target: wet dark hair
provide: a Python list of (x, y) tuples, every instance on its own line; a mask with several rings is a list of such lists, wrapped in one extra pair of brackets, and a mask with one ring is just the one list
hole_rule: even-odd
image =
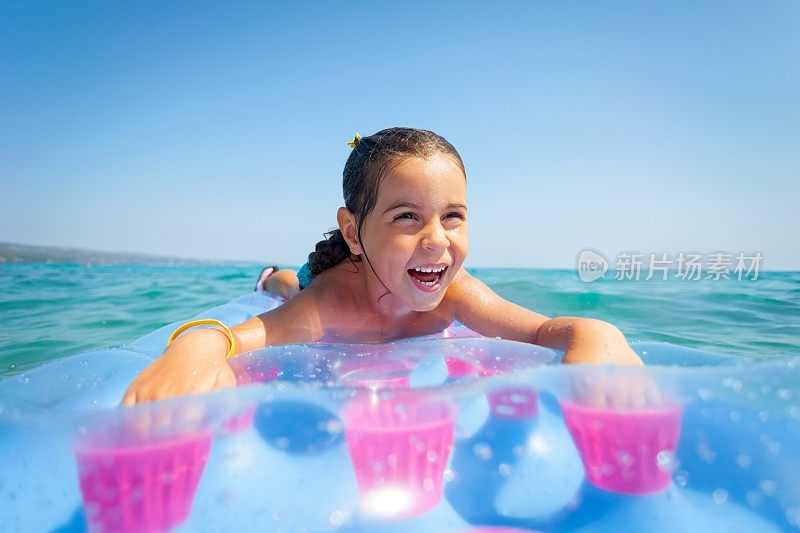
[[(382, 130), (370, 136), (357, 139), (343, 170), (343, 194), (346, 208), (355, 215), (358, 241), (361, 242), (361, 230), (363, 222), (375, 206), (380, 186), (387, 173), (396, 165), (406, 158), (429, 158), (438, 154), (443, 154), (451, 157), (466, 176), (463, 161), (454, 147), (444, 138), (430, 131), (411, 128), (397, 127)], [(326, 238), (317, 243), (315, 249), (308, 257), (311, 274), (316, 275), (348, 259), (354, 263), (361, 261), (361, 257), (352, 254), (340, 230), (336, 229), (325, 234)]]

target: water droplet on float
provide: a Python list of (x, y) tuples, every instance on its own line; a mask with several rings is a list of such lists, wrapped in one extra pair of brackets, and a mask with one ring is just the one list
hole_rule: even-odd
[(512, 406), (502, 404), (495, 407), (496, 414), (501, 416), (512, 417), (516, 414), (516, 411)]
[(595, 465), (591, 467), (591, 472), (594, 477), (608, 477), (613, 476), (616, 470), (612, 464), (605, 463), (601, 465)]
[(433, 463), (437, 462), (439, 458), (439, 455), (436, 451), (432, 450), (428, 450), (426, 456), (427, 460), (432, 463)]
[(450, 469), (445, 469), (443, 475), (443, 480), (446, 482), (450, 482), (454, 480), (456, 476), (454, 471)]
[(760, 505), (763, 501), (763, 497), (761, 493), (757, 491), (753, 490), (746, 491), (745, 498), (746, 502), (752, 507), (756, 507)]
[(723, 504), (727, 501), (728, 495), (727, 490), (719, 488), (712, 492), (712, 497), (715, 503), (719, 505)]
[(777, 482), (773, 480), (763, 480), (759, 483), (759, 487), (763, 493), (767, 496), (772, 496), (775, 492), (777, 488)]
[(674, 480), (676, 485), (682, 488), (685, 487), (688, 482), (689, 474), (685, 471), (677, 471), (674, 476)]
[(697, 451), (698, 456), (704, 461), (708, 464), (712, 464), (716, 459), (716, 454), (711, 448), (709, 442), (702, 442), (697, 445)]
[(779, 389), (775, 392), (779, 398), (783, 400), (790, 400), (792, 395), (792, 391), (788, 389)]
[(80, 362), (81, 366), (87, 366), (88, 364), (88, 360), (83, 360)]
[(795, 507), (787, 508), (785, 514), (786, 518), (791, 525), (798, 527), (800, 527), (800, 508)]
[(697, 390), (697, 394), (700, 398), (700, 399), (704, 401), (708, 401), (714, 398), (714, 392), (710, 390), (702, 388), (698, 388)]
[(731, 378), (723, 378), (722, 382), (724, 386), (731, 389), (736, 393), (740, 393), (742, 388), (742, 381)]
[(492, 450), (490, 446), (484, 443), (478, 443), (473, 446), (473, 452), (479, 457), (484, 460), (489, 460), (492, 456)]
[(616, 457), (619, 463), (623, 466), (627, 468), (631, 467), (635, 462), (636, 460), (634, 455), (624, 450), (617, 451)]
[(501, 463), (498, 468), (498, 470), (499, 474), (503, 477), (507, 477), (511, 474), (513, 470), (511, 466), (505, 463)]
[(329, 419), (324, 425), (324, 429), (328, 434), (334, 435), (342, 433), (343, 429), (343, 425), (339, 419)]
[(337, 527), (343, 525), (344, 521), (344, 515), (341, 511), (337, 510), (332, 512), (329, 519), (330, 526)]
[(749, 469), (752, 464), (752, 457), (746, 454), (742, 453), (736, 456), (736, 462), (740, 468), (744, 470)]
[(431, 491), (435, 489), (435, 482), (430, 478), (425, 478), (423, 481), (422, 485), (424, 490), (427, 491)]
[(510, 402), (514, 404), (522, 405), (526, 405), (530, 401), (528, 395), (519, 393), (515, 393), (510, 396)]
[(665, 472), (671, 472), (675, 470), (678, 466), (678, 462), (674, 455), (672, 451), (668, 450), (659, 451), (656, 457), (658, 468)]

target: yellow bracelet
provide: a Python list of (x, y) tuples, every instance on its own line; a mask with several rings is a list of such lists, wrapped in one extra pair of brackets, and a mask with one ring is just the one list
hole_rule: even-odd
[(231, 330), (220, 321), (213, 319), (203, 319), (199, 320), (191, 321), (179, 327), (172, 333), (167, 342), (168, 347), (180, 334), (189, 329), (196, 326), (205, 325), (217, 326), (223, 332), (228, 336), (231, 346), (226, 358), (231, 358), (234, 354), (236, 346), (234, 336)]

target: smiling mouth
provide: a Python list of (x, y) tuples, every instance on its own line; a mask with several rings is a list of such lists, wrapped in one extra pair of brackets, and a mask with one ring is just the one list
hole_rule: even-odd
[(412, 268), (407, 270), (408, 273), (415, 282), (424, 288), (431, 289), (437, 288), (449, 267), (443, 266), (444, 267), (424, 268)]

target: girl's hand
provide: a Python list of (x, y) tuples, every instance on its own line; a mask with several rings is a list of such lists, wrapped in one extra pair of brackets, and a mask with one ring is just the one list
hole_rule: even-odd
[(662, 395), (653, 377), (641, 371), (619, 367), (607, 373), (599, 370), (588, 369), (574, 376), (572, 383), (574, 396), (580, 403), (600, 409), (608, 409), (620, 411), (643, 410), (661, 407), (664, 402)]
[[(615, 326), (599, 320), (564, 317), (559, 317), (542, 324), (537, 340), (541, 339), (565, 350), (563, 362), (569, 364), (580, 363), (596, 365), (644, 366), (642, 360), (629, 346), (623, 335)], [(662, 397), (657, 385), (651, 376), (641, 371), (620, 367), (618, 368), (585, 368), (574, 374), (573, 393), (581, 403), (598, 408), (620, 410), (638, 410), (662, 406)]]
[(234, 387), (236, 383), (235, 374), (225, 359), (230, 342), (219, 331), (212, 329), (200, 329), (181, 336), (169, 347), (161, 357), (152, 363), (135, 378), (127, 390), (120, 405), (130, 406), (140, 403), (155, 401), (184, 394), (198, 394), (226, 387)]

